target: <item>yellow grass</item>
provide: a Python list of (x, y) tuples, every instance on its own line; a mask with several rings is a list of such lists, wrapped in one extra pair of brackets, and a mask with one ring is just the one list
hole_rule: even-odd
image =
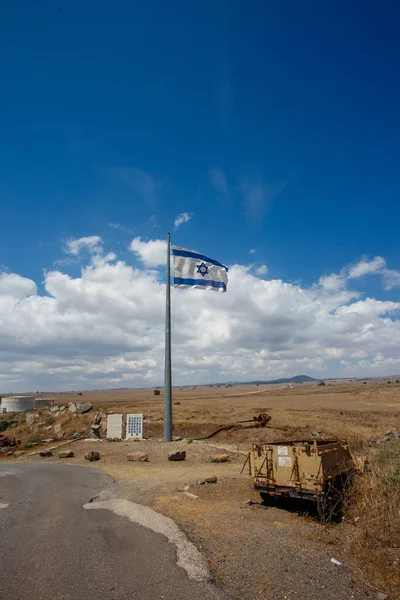
[(354, 522), (354, 532), (351, 542), (351, 548), (354, 555), (362, 565), (365, 572), (371, 580), (378, 584), (400, 592), (400, 443), (384, 444), (376, 450), (369, 451), (369, 460), (365, 474), (356, 480), (349, 499), (348, 517)]

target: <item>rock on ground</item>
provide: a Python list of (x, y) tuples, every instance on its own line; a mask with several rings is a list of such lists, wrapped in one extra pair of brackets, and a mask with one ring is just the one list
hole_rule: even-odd
[(132, 453), (128, 453), (127, 455), (127, 459), (128, 461), (139, 462), (147, 462), (149, 461), (149, 457), (147, 453), (139, 452), (134, 452)]
[(26, 416), (26, 423), (28, 426), (32, 426), (34, 424), (36, 416), (34, 413), (27, 413)]
[(186, 451), (179, 451), (175, 452), (169, 453), (168, 458), (169, 461), (184, 461), (186, 458)]
[(229, 456), (228, 454), (219, 454), (211, 457), (211, 462), (220, 463), (228, 462), (230, 457)]
[(91, 461), (95, 461), (100, 460), (100, 453), (96, 451), (91, 451), (85, 454), (85, 459)]
[(51, 457), (53, 456), (53, 452), (51, 450), (47, 450), (45, 451), (40, 451), (39, 453), (42, 458), (46, 458)]
[(206, 483), (217, 483), (217, 476), (208, 476), (210, 477), (206, 477), (205, 480)]
[(61, 458), (70, 458), (74, 457), (74, 452), (70, 450), (71, 451), (65, 450), (67, 451), (62, 451), (58, 453), (58, 457)]
[(194, 500), (198, 499), (198, 496), (187, 491), (183, 491), (184, 495), (192, 500)]
[(78, 413), (80, 414), (84, 414), (92, 410), (93, 406), (91, 403), (87, 402), (88, 403), (76, 403), (76, 408)]

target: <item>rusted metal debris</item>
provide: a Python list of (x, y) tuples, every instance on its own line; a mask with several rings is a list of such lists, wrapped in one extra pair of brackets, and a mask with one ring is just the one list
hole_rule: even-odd
[(14, 447), (22, 443), (21, 442), (21, 441), (11, 437), (7, 436), (3, 435), (5, 436), (0, 436), (0, 447)]
[(254, 444), (243, 468), (249, 462), (249, 472), (252, 476), (255, 490), (260, 492), (261, 496), (264, 501), (271, 497), (281, 497), (303, 499), (314, 501), (324, 514), (329, 512), (333, 515), (338, 509), (344, 497), (343, 492), (349, 484), (355, 470), (355, 465), (347, 441), (307, 439)]
[(227, 425), (219, 428), (215, 431), (208, 435), (200, 438), (195, 438), (198, 440), (204, 440), (209, 439), (215, 436), (219, 433), (223, 431), (246, 429), (258, 428), (263, 427), (269, 427), (275, 429), (280, 429), (284, 430), (285, 428), (278, 426), (273, 426), (269, 425), (272, 416), (266, 413), (260, 413), (259, 415), (255, 415), (252, 419), (249, 420), (239, 421), (233, 424)]

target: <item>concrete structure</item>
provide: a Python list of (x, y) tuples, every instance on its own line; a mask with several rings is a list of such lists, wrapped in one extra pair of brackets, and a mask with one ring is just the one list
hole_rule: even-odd
[(13, 412), (30, 411), (35, 409), (35, 397), (31, 396), (11, 396), (7, 397), (3, 397), (1, 400), (1, 408), (5, 413)]
[(51, 397), (46, 398), (40, 397), (42, 398), (34, 398), (34, 405), (35, 409), (48, 409), (54, 406), (55, 404), (55, 398), (49, 398)]
[(107, 416), (107, 438), (115, 439), (113, 438), (122, 439), (122, 420), (123, 414), (112, 414)]

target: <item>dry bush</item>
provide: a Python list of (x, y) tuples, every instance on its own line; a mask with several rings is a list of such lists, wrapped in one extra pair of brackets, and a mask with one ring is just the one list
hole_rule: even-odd
[(352, 487), (347, 511), (347, 515), (354, 524), (354, 534), (351, 544), (352, 553), (359, 562), (369, 579), (377, 585), (389, 587), (392, 591), (396, 590), (400, 591), (400, 443), (382, 445), (379, 449), (370, 452), (367, 465), (364, 474), (356, 479)]

